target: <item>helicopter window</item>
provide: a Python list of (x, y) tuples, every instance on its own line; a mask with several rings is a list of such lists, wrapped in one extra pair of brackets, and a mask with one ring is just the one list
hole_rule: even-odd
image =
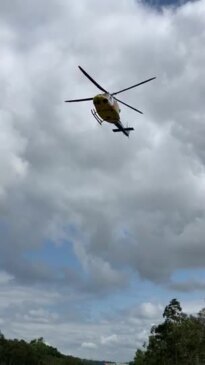
[(112, 105), (114, 101), (112, 96), (110, 94), (109, 99), (109, 100)]
[(103, 99), (103, 102), (106, 103), (109, 101), (107, 99)]
[(100, 103), (100, 100), (95, 100), (94, 104), (95, 103), (97, 105), (101, 104)]

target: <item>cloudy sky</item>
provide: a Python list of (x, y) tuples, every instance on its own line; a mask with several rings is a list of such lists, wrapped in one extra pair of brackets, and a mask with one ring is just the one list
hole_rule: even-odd
[[(0, 0), (0, 41), (1, 47), (0, 70), (0, 266), (0, 328), (6, 337), (31, 339), (43, 336), (47, 342), (66, 354), (101, 360), (128, 361), (133, 359), (136, 350), (146, 339), (151, 325), (160, 321), (163, 309), (174, 296), (180, 300), (185, 311), (195, 313), (204, 306), (205, 272), (205, 65), (205, 1), (185, 2), (156, 1), (138, 2), (131, 0), (80, 0), (76, 1), (56, 0), (33, 1), (13, 0)], [(83, 67), (106, 88), (113, 92), (153, 76), (157, 79), (121, 95), (122, 100), (142, 110), (143, 116), (123, 106), (121, 114), (122, 121), (135, 128), (129, 139), (120, 134), (113, 134), (110, 124), (99, 126), (91, 115), (92, 102), (65, 105), (64, 100), (68, 99), (94, 96), (99, 90), (77, 69), (78, 64)]]

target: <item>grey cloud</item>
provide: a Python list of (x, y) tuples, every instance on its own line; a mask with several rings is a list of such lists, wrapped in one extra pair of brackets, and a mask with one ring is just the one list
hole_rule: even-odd
[(189, 292), (200, 291), (205, 289), (205, 283), (203, 282), (202, 282), (191, 280), (183, 282), (174, 282), (170, 284), (170, 289), (175, 290), (181, 292)]
[[(200, 2), (196, 5), (188, 4), (178, 10), (159, 14), (138, 6), (139, 21), (133, 34), (128, 26), (122, 38), (115, 38), (119, 57), (117, 65), (115, 58), (109, 57), (110, 66), (101, 66), (101, 62), (95, 63), (82, 52), (82, 60), (94, 76), (116, 89), (138, 78), (157, 74), (158, 78), (151, 84), (127, 93), (124, 99), (135, 105), (137, 96), (147, 115), (140, 117), (127, 109), (123, 114), (129, 120), (137, 118), (136, 131), (129, 140), (112, 134), (108, 126), (94, 126), (88, 115), (88, 105), (64, 105), (63, 99), (96, 89), (77, 71), (78, 51), (70, 46), (71, 37), (65, 38), (59, 44), (59, 35), (67, 24), (68, 29), (76, 29), (75, 18), (78, 13), (81, 19), (84, 11), (91, 17), (97, 9), (94, 4), (90, 13), (85, 7), (68, 9), (71, 23), (67, 22), (60, 4), (55, 21), (57, 25), (62, 18), (62, 24), (55, 36), (49, 33), (30, 49), (17, 58), (20, 70), (17, 80), (22, 82), (13, 83), (12, 99), (21, 90), (15, 112), (8, 110), (11, 128), (10, 134), (13, 139), (13, 129), (18, 131), (16, 138), (22, 145), (20, 152), (14, 150), (25, 171), (19, 185), (11, 185), (5, 205), (12, 227), (9, 240), (23, 249), (29, 240), (29, 245), (40, 245), (43, 238), (47, 238), (52, 226), (58, 221), (56, 234), (61, 235), (66, 222), (73, 222), (78, 230), (85, 233), (84, 237), (90, 241), (86, 246), (87, 253), (83, 259), (88, 256), (102, 259), (115, 271), (119, 265), (130, 266), (144, 277), (158, 281), (167, 281), (173, 269), (186, 264), (183, 260), (183, 246), (177, 247), (190, 224), (199, 216), (203, 223), (204, 210), (201, 204), (201, 176), (203, 166), (195, 151), (187, 146), (192, 135), (191, 123), (185, 130), (186, 114), (190, 109), (194, 116), (203, 113), (203, 104), (199, 99), (203, 85), (197, 82), (201, 77), (201, 68), (196, 68), (203, 55), (197, 45), (188, 57), (189, 48), (186, 44), (188, 24), (193, 10), (193, 19), (198, 19), (198, 9), (204, 10)], [(115, 21), (111, 23), (106, 11), (103, 19), (109, 26), (102, 28), (102, 22), (95, 24), (95, 30), (111, 50), (114, 37), (121, 26), (120, 18), (122, 9), (128, 14), (124, 24), (134, 17), (124, 3), (115, 15)], [(77, 38), (76, 44), (95, 45), (93, 33), (87, 28), (89, 40)], [(139, 33), (139, 27), (146, 15), (147, 27)], [(188, 42), (200, 42), (200, 37), (195, 39), (195, 29)], [(10, 45), (13, 57), (13, 74), (15, 70), (15, 49)], [(194, 123), (194, 137), (198, 128), (201, 136), (200, 123)], [(67, 60), (67, 49), (72, 49), (72, 60)], [(125, 237), (120, 237), (121, 228), (130, 233)], [(201, 151), (200, 144), (194, 138), (192, 142)], [(15, 27), (18, 23), (18, 15), (16, 20), (9, 18)], [(16, 219), (18, 209), (25, 213)], [(181, 28), (180, 43), (176, 36)], [(26, 107), (24, 116), (23, 107), (24, 94)], [(136, 51), (144, 44), (143, 52)], [(19, 8), (20, 15), (27, 11)], [(99, 61), (104, 48), (99, 51)], [(129, 234), (134, 237), (130, 242)], [(195, 263), (199, 256), (196, 252)], [(123, 61), (125, 52), (127, 61)], [(114, 11), (111, 4), (110, 11)]]
[[(1, 267), (12, 276), (15, 284), (51, 286), (58, 287), (58, 293), (64, 290), (68, 296), (83, 294), (81, 298), (110, 295), (111, 291), (119, 291), (129, 286), (129, 280), (137, 274), (142, 278), (170, 287), (170, 277), (175, 269), (204, 266), (204, 144), (203, 134), (204, 103), (203, 99), (204, 89), (203, 81), (205, 54), (201, 46), (204, 40), (204, 1), (189, 3), (177, 9), (166, 9), (160, 13), (135, 2), (118, 2), (118, 6), (108, 0), (98, 4), (93, 0), (81, 1), (69, 5), (64, 1), (52, 1), (23, 6), (21, 1), (0, 1), (1, 37), (4, 57), (0, 61), (1, 99), (0, 170), (0, 200), (1, 236), (0, 249)], [(122, 120), (135, 126), (135, 131), (128, 140), (123, 136), (113, 134), (109, 125), (98, 126), (91, 118), (90, 109), (92, 104), (64, 105), (64, 99), (94, 95), (99, 91), (76, 69), (79, 63), (101, 83), (114, 91), (152, 76), (158, 76), (155, 81), (123, 95), (123, 100), (143, 110), (145, 115), (139, 116), (129, 109), (122, 108)], [(81, 273), (66, 267), (55, 270), (41, 262), (31, 263), (22, 258), (25, 250), (40, 248), (47, 239), (57, 242), (63, 238), (70, 241), (82, 269)], [(96, 343), (92, 337), (77, 339), (79, 354), (85, 353), (81, 343)], [(19, 321), (15, 331), (22, 333)], [(109, 337), (109, 331), (102, 336)]]

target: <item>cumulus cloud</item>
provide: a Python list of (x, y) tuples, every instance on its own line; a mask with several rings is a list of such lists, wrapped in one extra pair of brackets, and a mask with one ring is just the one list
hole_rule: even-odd
[[(0, 230), (1, 234), (0, 251), (0, 282), (5, 304), (10, 301), (10, 290), (21, 292), (12, 304), (17, 307), (22, 297), (29, 303), (24, 317), (25, 323), (14, 321), (8, 332), (14, 334), (29, 333), (29, 323), (33, 323), (33, 336), (44, 329), (47, 336), (52, 322), (60, 321), (58, 309), (49, 314), (40, 301), (69, 304), (73, 315), (74, 299), (105, 297), (128, 289), (130, 280), (137, 277), (159, 284), (172, 290), (189, 291), (196, 288), (204, 289), (203, 283), (173, 283), (170, 276), (176, 269), (204, 267), (204, 240), (205, 226), (204, 191), (205, 183), (204, 122), (204, 70), (205, 52), (203, 48), (205, 33), (204, 20), (205, 10), (204, 1), (190, 2), (177, 8), (164, 8), (161, 12), (134, 1), (107, 1), (97, 4), (94, 0), (80, 1), (70, 4), (63, 0), (54, 0), (22, 5), (21, 1), (9, 2), (0, 1), (0, 38), (2, 46), (2, 56), (0, 62), (1, 97), (0, 102), (0, 150)], [(77, 69), (78, 64), (82, 65), (96, 80), (112, 92), (149, 77), (158, 76), (151, 83), (126, 92), (121, 99), (144, 111), (142, 116), (122, 107), (122, 121), (136, 127), (129, 139), (113, 134), (109, 125), (98, 126), (91, 117), (89, 103), (70, 105), (64, 104), (64, 99), (96, 95), (98, 91)], [(40, 249), (48, 241), (56, 245), (71, 245), (78, 264), (78, 268), (67, 265), (55, 268), (42, 259), (31, 262), (26, 255), (27, 251)], [(100, 338), (112, 343), (112, 350), (108, 348), (107, 356), (118, 359), (116, 344), (128, 344), (123, 359), (132, 355), (137, 344), (145, 337), (143, 321), (130, 345), (129, 338), (134, 332), (123, 333), (123, 324), (115, 331), (113, 322), (113, 329), (105, 330), (103, 326), (93, 327), (93, 332), (102, 331)], [(93, 348), (93, 356), (100, 357), (100, 339), (96, 343), (94, 335), (89, 337), (88, 329), (72, 343), (72, 334), (67, 336), (68, 327), (60, 325), (62, 348), (69, 346), (82, 356), (89, 355), (85, 350)], [(159, 313), (161, 307), (155, 307), (151, 301), (146, 301), (138, 310), (138, 315), (128, 319), (130, 324), (143, 318), (150, 323)], [(32, 300), (37, 294), (38, 300), (37, 308), (30, 307)], [(51, 287), (56, 289), (57, 298), (53, 298)], [(92, 311), (87, 300), (85, 310)], [(44, 316), (46, 322), (41, 327), (40, 322)], [(42, 288), (46, 288), (45, 297), (41, 293)], [(74, 333), (81, 328), (77, 324)]]
[(95, 349), (97, 347), (95, 343), (89, 342), (83, 342), (81, 346), (85, 348), (91, 349)]
[(190, 281), (180, 282), (170, 284), (170, 288), (180, 292), (192, 292), (200, 290), (204, 290), (205, 288), (205, 284), (204, 282), (189, 280)]

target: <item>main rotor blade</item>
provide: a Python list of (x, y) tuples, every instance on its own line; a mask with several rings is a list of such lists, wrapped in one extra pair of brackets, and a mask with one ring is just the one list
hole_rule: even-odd
[(79, 102), (84, 101), (93, 100), (93, 98), (84, 98), (82, 99), (77, 99), (69, 100), (65, 100), (65, 102)]
[(93, 79), (81, 66), (78, 66), (82, 73), (92, 82), (102, 91), (106, 93), (108, 93), (106, 90)]
[(143, 112), (133, 107), (128, 104), (127, 104), (124, 102), (120, 100), (115, 97), (114, 98), (114, 99), (128, 107), (140, 113), (141, 114), (143, 114)]
[(156, 77), (152, 77), (152, 78), (146, 80), (132, 86), (121, 90), (111, 94), (113, 95), (111, 96), (116, 95), (120, 93), (128, 90), (143, 84), (153, 80), (157, 78)]

